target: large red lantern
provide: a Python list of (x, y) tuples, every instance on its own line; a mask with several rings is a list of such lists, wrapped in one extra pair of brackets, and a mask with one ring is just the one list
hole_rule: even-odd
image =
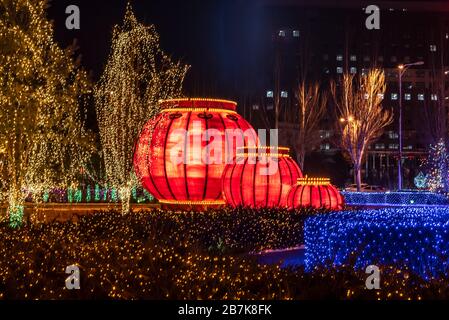
[(297, 184), (290, 190), (287, 202), (289, 208), (307, 207), (320, 208), (324, 208), (334, 210), (343, 210), (344, 199), (340, 192), (334, 186), (330, 184), (330, 179), (326, 178), (310, 178), (306, 177), (298, 179)]
[(236, 112), (236, 103), (231, 101), (214, 99), (192, 98), (166, 100), (161, 102), (162, 111), (156, 118), (149, 120), (142, 130), (135, 148), (134, 161), (135, 170), (143, 186), (162, 203), (189, 205), (211, 205), (224, 203), (221, 186), (221, 179), (226, 163), (231, 163), (235, 156), (235, 151), (237, 147), (257, 145), (258, 141), (257, 134), (250, 124)]
[(281, 147), (263, 147), (253, 148), (244, 148), (237, 156), (234, 163), (226, 166), (222, 180), (224, 196), (228, 204), (232, 206), (271, 207), (283, 207), (287, 205), (286, 198), (291, 187), (302, 175), (301, 170), (294, 160), (289, 156), (289, 148)]

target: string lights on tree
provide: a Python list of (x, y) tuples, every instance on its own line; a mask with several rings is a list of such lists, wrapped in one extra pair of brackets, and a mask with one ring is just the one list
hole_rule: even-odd
[(21, 225), (25, 199), (29, 193), (42, 193), (50, 187), (76, 185), (76, 178), (93, 148), (88, 134), (83, 128), (83, 124), (80, 114), (80, 102), (89, 91), (89, 84), (86, 74), (73, 59), (74, 46), (63, 51), (53, 40), (53, 26), (46, 16), (47, 0), (5, 0), (0, 3), (1, 16), (0, 21), (0, 93), (0, 156), (2, 164), (1, 185), (1, 200), (7, 202), (10, 225), (14, 227)]
[(449, 192), (449, 157), (447, 153), (446, 145), (443, 139), (440, 139), (437, 144), (430, 146), (428, 158), (425, 160), (423, 165), (427, 168), (427, 174), (426, 185), (430, 190), (434, 192), (445, 193)]
[(128, 4), (123, 24), (114, 28), (110, 55), (104, 72), (95, 90), (95, 97), (100, 136), (106, 172), (106, 179), (109, 185), (117, 189), (122, 203), (122, 213), (129, 212), (129, 200), (132, 188), (138, 184), (138, 180), (133, 172), (133, 154), (135, 142), (144, 124), (160, 112), (158, 100), (178, 97), (181, 93), (183, 80), (189, 67), (173, 60), (161, 50), (159, 43), (159, 36), (153, 25), (147, 26), (139, 23), (133, 13), (130, 5)]
[(337, 110), (338, 120), (336, 127), (340, 137), (339, 143), (341, 147), (348, 155), (354, 167), (354, 178), (358, 191), (360, 191), (361, 179), (361, 169), (363, 157), (368, 146), (371, 143), (381, 135), (385, 127), (392, 123), (393, 119), (392, 111), (382, 108), (382, 101), (386, 90), (385, 77), (384, 71), (380, 69), (372, 69), (367, 74), (361, 75), (357, 78), (351, 74), (344, 74), (342, 78), (339, 82), (331, 81), (331, 91)]

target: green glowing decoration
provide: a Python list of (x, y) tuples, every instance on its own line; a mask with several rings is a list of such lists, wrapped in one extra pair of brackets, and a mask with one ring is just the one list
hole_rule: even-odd
[(76, 189), (75, 193), (74, 194), (74, 199), (76, 203), (80, 203), (82, 200), (82, 190), (80, 189)]
[(103, 201), (107, 201), (108, 191), (108, 186), (107, 183), (104, 189), (103, 196)]
[(94, 195), (95, 202), (96, 201), (100, 201), (101, 197), (100, 192), (100, 188), (98, 184), (95, 184)]
[(47, 191), (45, 191), (43, 195), (43, 202), (45, 202), (45, 203), (49, 201), (49, 192)]
[(135, 186), (132, 188), (132, 192), (131, 190), (133, 200), (136, 201), (137, 199), (137, 188)]
[(24, 206), (16, 206), (12, 208), (9, 210), (10, 218), (9, 223), (10, 227), (15, 228), (19, 227), (22, 225), (22, 221), (24, 213)]
[(87, 185), (86, 192), (86, 198), (85, 196), (86, 202), (91, 202), (91, 189), (90, 185)]
[(67, 201), (70, 203), (74, 202), (73, 201), (73, 192), (72, 188), (68, 188), (67, 191)]
[(111, 197), (112, 202), (118, 202), (117, 189), (115, 188), (111, 188), (110, 195), (110, 199)]
[(416, 177), (414, 179), (414, 183), (417, 188), (422, 189), (426, 188), (427, 184), (427, 175), (424, 175), (423, 172), (420, 171)]

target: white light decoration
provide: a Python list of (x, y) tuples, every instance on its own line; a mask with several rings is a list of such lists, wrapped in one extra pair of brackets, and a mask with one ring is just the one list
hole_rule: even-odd
[(90, 90), (86, 74), (73, 59), (74, 47), (63, 50), (53, 41), (53, 27), (45, 13), (47, 2), (42, 0), (30, 1), (17, 0), (0, 2), (0, 84), (0, 151), (1, 169), (0, 180), (2, 187), (0, 200), (8, 202), (8, 213), (10, 225), (16, 227), (21, 225), (25, 199), (29, 194), (43, 193), (51, 187), (66, 187), (76, 183), (77, 178), (92, 150), (91, 140), (83, 128), (79, 103)]
[(181, 93), (182, 84), (186, 73), (189, 67), (177, 62), (172, 61), (159, 47), (159, 36), (153, 25), (146, 26), (138, 22), (132, 12), (131, 6), (128, 5), (122, 26), (115, 26), (113, 34), (111, 52), (104, 72), (95, 92), (96, 107), (106, 172), (106, 179), (109, 185), (117, 189), (122, 203), (122, 213), (129, 212), (129, 200), (132, 188), (139, 184), (133, 172), (132, 161), (135, 141), (145, 122), (160, 112), (158, 100), (178, 97)]

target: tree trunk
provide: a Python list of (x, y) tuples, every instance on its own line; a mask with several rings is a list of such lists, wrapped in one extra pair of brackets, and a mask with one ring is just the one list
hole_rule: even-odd
[(131, 187), (123, 187), (119, 189), (119, 194), (121, 201), (121, 210), (123, 215), (129, 213), (130, 209)]
[(357, 168), (356, 173), (356, 177), (357, 191), (360, 192), (361, 190), (361, 173), (360, 164)]
[(11, 186), (11, 188), (9, 191), (8, 203), (8, 207), (9, 225), (14, 228), (21, 226), (23, 218), (24, 210), (24, 204), (25, 200), (23, 195), (19, 187), (15, 186)]

